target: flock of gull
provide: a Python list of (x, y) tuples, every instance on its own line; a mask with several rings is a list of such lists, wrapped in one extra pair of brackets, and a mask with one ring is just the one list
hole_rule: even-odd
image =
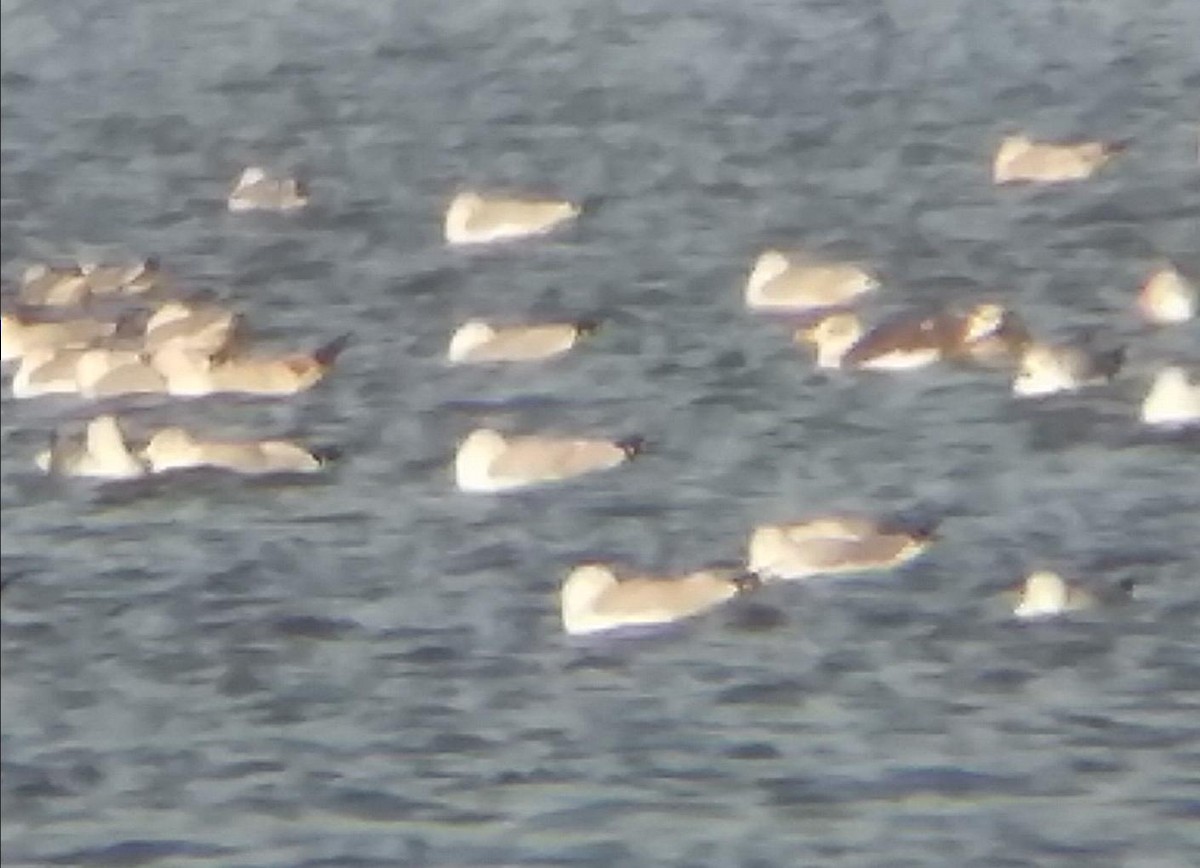
[[(241, 316), (206, 296), (175, 297), (171, 280), (154, 259), (130, 264), (29, 265), (22, 277), (17, 300), (0, 324), (0, 356), (15, 368), (10, 385), (16, 399), (68, 393), (93, 401), (138, 394), (190, 397), (218, 394), (292, 395), (310, 388), (325, 376), (348, 341), (343, 336), (313, 350), (271, 355), (249, 349)], [(823, 368), (901, 371), (944, 362), (1012, 371), (1014, 395), (1032, 398), (1107, 382), (1120, 372), (1125, 349), (1086, 341), (1054, 343), (1037, 339), (1017, 312), (993, 302), (899, 315), (867, 325), (859, 306), (882, 286), (880, 279), (861, 263), (830, 260), (805, 251), (766, 250), (753, 265), (744, 288), (745, 304), (752, 310), (785, 315), (796, 327), (794, 339)], [(649, 576), (615, 564), (585, 563), (568, 572), (559, 593), (563, 627), (573, 635), (650, 627), (687, 619), (768, 582), (893, 568), (922, 554), (935, 540), (935, 532), (861, 515), (827, 515), (755, 528), (748, 542), (745, 569), (707, 569), (676, 577)], [(300, 443), (281, 440), (208, 440), (175, 426), (155, 431), (140, 444), (131, 443), (117, 417), (107, 412), (89, 421), (81, 439), (56, 435), (34, 461), (46, 473), (122, 480), (201, 467), (246, 474), (317, 472), (328, 457)], [(457, 447), (452, 470), (462, 492), (500, 493), (553, 483), (620, 466), (640, 453), (641, 439), (612, 440), (547, 434), (509, 434), (482, 427), (469, 433)], [(449, 245), (498, 244), (547, 234), (578, 218), (582, 209), (571, 202), (466, 192), (454, 196), (444, 215), (444, 237)], [(450, 336), (447, 364), (520, 364), (547, 360), (578, 347), (597, 327), (591, 322), (500, 323), (471, 318)], [(1012, 135), (1001, 143), (992, 166), (994, 183), (1056, 184), (1087, 179), (1124, 149), (1104, 142), (1040, 142)], [(1181, 366), (1165, 365), (1157, 372), (1139, 410), (1144, 425), (1178, 429), (1200, 424), (1200, 389)], [(1132, 587), (1089, 591), (1047, 571), (1034, 571), (1011, 596), (1017, 617), (1043, 617), (1095, 605)], [(1161, 263), (1130, 300), (1146, 323), (1167, 328), (1196, 316), (1197, 288), (1169, 263)], [(230, 211), (288, 211), (305, 207), (309, 194), (303, 183), (251, 166), (239, 177), (227, 200)]]

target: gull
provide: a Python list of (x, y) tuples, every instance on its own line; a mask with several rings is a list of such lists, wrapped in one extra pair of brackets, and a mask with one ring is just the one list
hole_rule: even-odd
[(1018, 317), (995, 303), (980, 303), (965, 313), (945, 312), (930, 314), (901, 314), (865, 331), (857, 315), (847, 311), (834, 313), (796, 332), (793, 339), (799, 344), (813, 344), (816, 348), (816, 363), (821, 368), (856, 368), (880, 370), (910, 370), (945, 360), (968, 360), (992, 363), (1018, 357), (1028, 340), (1027, 332)]
[(298, 209), (307, 205), (309, 200), (308, 188), (303, 182), (290, 178), (271, 178), (263, 167), (253, 166), (246, 168), (239, 177), (229, 195), (227, 202), (228, 209), (233, 212), (240, 212), (256, 210), (287, 211)]
[(112, 479), (134, 478), (145, 474), (146, 468), (140, 459), (132, 453), (127, 444), (119, 424), (114, 416), (105, 414), (94, 418), (88, 423), (83, 443), (67, 442), (55, 435), (50, 446), (36, 456), (35, 463), (44, 472), (70, 476), (96, 477)]
[(861, 295), (878, 289), (881, 283), (862, 267), (853, 263), (820, 260), (803, 254), (789, 256), (779, 250), (767, 250), (760, 255), (748, 278), (744, 292), (746, 305), (754, 309), (800, 311), (846, 306), (857, 300)]
[(1064, 143), (1038, 142), (1025, 135), (1012, 135), (1005, 138), (998, 148), (993, 165), (993, 179), (996, 184), (1019, 182), (1047, 184), (1086, 179), (1126, 148), (1126, 144), (1095, 141), (1068, 142)]
[(158, 473), (174, 470), (201, 467), (217, 468), (244, 474), (297, 473), (310, 473), (323, 469), (324, 461), (310, 450), (296, 443), (278, 439), (235, 441), (202, 441), (180, 427), (163, 428), (154, 433), (141, 453), (151, 472)]
[(38, 321), (23, 318), (15, 314), (0, 315), (0, 362), (16, 361), (36, 349), (54, 350), (85, 347), (102, 338), (110, 336), (116, 331), (117, 323), (89, 319), (50, 321)]
[(667, 624), (695, 616), (759, 585), (757, 577), (734, 574), (730, 571), (702, 570), (678, 578), (667, 578), (642, 575), (619, 577), (612, 566), (593, 563), (577, 566), (566, 577), (560, 592), (561, 617), (564, 629), (570, 635), (583, 635), (623, 628)]
[(574, 347), (580, 338), (594, 333), (597, 327), (593, 322), (549, 323), (529, 325), (494, 325), (479, 319), (471, 319), (464, 323), (452, 336), (447, 353), (447, 360), (457, 364), (539, 360), (562, 354)]
[(1155, 269), (1142, 287), (1137, 297), (1137, 309), (1147, 322), (1158, 325), (1179, 324), (1195, 317), (1197, 305), (1197, 288), (1175, 268), (1168, 264)]
[(454, 197), (447, 208), (444, 224), (445, 240), (452, 245), (475, 244), (529, 237), (549, 233), (562, 224), (577, 217), (581, 210), (579, 206), (568, 201), (531, 199), (511, 197), (486, 197), (475, 191), (465, 191)]
[(642, 441), (638, 438), (616, 441), (545, 436), (541, 435), (506, 436), (492, 429), (482, 428), (474, 431), (461, 442), (455, 457), (455, 475), (458, 489), (469, 492), (502, 492), (561, 480), (621, 465), (640, 452)]
[(1140, 409), (1141, 420), (1147, 425), (1163, 428), (1182, 428), (1200, 423), (1200, 383), (1190, 383), (1187, 372), (1181, 367), (1172, 366), (1161, 369), (1156, 375), (1151, 387), (1144, 399)]
[(752, 531), (748, 548), (747, 568), (767, 581), (782, 579), (799, 579), (822, 575), (885, 569), (905, 563), (925, 551), (935, 539), (929, 530), (907, 530), (887, 526), (874, 519), (858, 516), (828, 516), (793, 523), (764, 525)]
[(1122, 346), (1100, 352), (1085, 344), (1056, 344), (1034, 343), (1025, 350), (1013, 386), (1013, 394), (1024, 397), (1035, 397), (1107, 383), (1114, 377), (1124, 363), (1125, 351)]

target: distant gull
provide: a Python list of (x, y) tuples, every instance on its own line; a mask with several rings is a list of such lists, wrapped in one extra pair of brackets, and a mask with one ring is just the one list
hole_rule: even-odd
[(782, 579), (799, 579), (824, 575), (886, 569), (905, 563), (923, 553), (934, 541), (934, 533), (926, 529), (904, 529), (862, 516), (829, 516), (789, 523), (762, 525), (752, 532), (748, 547), (747, 568), (767, 581)]
[(993, 179), (996, 184), (1019, 182), (1047, 184), (1087, 179), (1125, 148), (1125, 144), (1095, 141), (1065, 142), (1038, 142), (1025, 135), (1012, 135), (1004, 138), (997, 151), (993, 165)]
[(452, 245), (476, 244), (515, 239), (545, 234), (580, 215), (580, 206), (567, 201), (530, 199), (510, 197), (486, 197), (475, 191), (464, 191), (454, 197), (447, 208), (444, 225), (445, 240)]
[(698, 615), (758, 585), (759, 581), (755, 576), (738, 575), (730, 571), (702, 570), (680, 577), (668, 578), (639, 575), (619, 577), (610, 565), (592, 563), (575, 567), (566, 578), (560, 592), (561, 617), (564, 629), (570, 635), (583, 635), (623, 628), (667, 624)]
[(175, 346), (194, 352), (214, 354), (224, 350), (229, 344), (240, 321), (240, 317), (229, 309), (210, 303), (173, 300), (163, 304), (152, 313), (145, 325), (143, 345), (146, 352), (155, 353), (169, 346)]
[(0, 318), (0, 362), (17, 361), (35, 349), (52, 350), (85, 347), (98, 339), (112, 335), (117, 327), (117, 323), (90, 319), (43, 321), (21, 317), (15, 314), (3, 314)]
[(201, 440), (180, 427), (170, 427), (154, 432), (141, 454), (153, 473), (190, 468), (209, 467), (245, 474), (310, 473), (322, 470), (325, 461), (308, 448), (290, 441), (274, 439), (237, 441)]
[(1164, 264), (1156, 269), (1143, 285), (1137, 297), (1137, 308), (1143, 318), (1148, 322), (1159, 325), (1177, 324), (1195, 318), (1197, 305), (1197, 288), (1172, 265)]
[(63, 307), (79, 305), (89, 296), (88, 281), (79, 265), (65, 266), (53, 266), (45, 264), (34, 264), (27, 267), (23, 273), (19, 296), (22, 302), (32, 305)]
[(572, 323), (549, 323), (525, 325), (495, 325), (479, 319), (473, 319), (464, 323), (452, 336), (446, 358), (453, 363), (482, 363), (539, 360), (562, 354), (574, 347), (581, 337), (592, 334), (597, 328), (596, 323), (584, 321)]
[(95, 297), (139, 295), (162, 286), (165, 279), (157, 259), (148, 258), (128, 263), (114, 264), (91, 262), (67, 266), (36, 264), (27, 267), (23, 274), (19, 297), (22, 302), (29, 305), (56, 307), (78, 306)]
[(111, 264), (82, 261), (80, 267), (90, 296), (140, 295), (162, 286), (165, 278), (157, 258), (151, 257), (132, 262)]
[(306, 184), (293, 178), (271, 177), (263, 167), (251, 166), (242, 172), (228, 196), (227, 203), (229, 211), (240, 212), (257, 210), (278, 211), (289, 211), (302, 208), (310, 202)]
[(455, 464), (456, 483), (460, 490), (471, 492), (501, 492), (562, 480), (622, 465), (641, 450), (641, 440), (637, 438), (617, 441), (536, 435), (506, 436), (495, 430), (483, 428), (474, 431), (463, 440), (456, 453)]
[(1023, 397), (1037, 397), (1107, 383), (1117, 374), (1124, 362), (1125, 352), (1123, 347), (1099, 350), (1087, 343), (1033, 343), (1024, 351), (1013, 386), (1013, 394)]
[(744, 292), (746, 305), (754, 309), (788, 311), (803, 311), (849, 305), (865, 293), (875, 291), (880, 285), (878, 279), (858, 264), (820, 259), (807, 254), (786, 254), (777, 250), (767, 250), (760, 255), (748, 277)]
[(96, 477), (114, 479), (139, 477), (146, 473), (145, 465), (129, 449), (117, 420), (111, 415), (101, 415), (88, 422), (83, 443), (65, 441), (56, 434), (50, 447), (37, 455), (34, 463), (45, 472), (68, 476)]
[(1013, 613), (1017, 618), (1029, 620), (1056, 617), (1070, 612), (1091, 609), (1101, 605), (1126, 603), (1131, 600), (1135, 589), (1135, 581), (1126, 579), (1112, 586), (1091, 591), (1067, 582), (1057, 573), (1047, 570), (1037, 570), (1029, 575), (1018, 589), (1001, 595), (1013, 605)]
[(168, 394), (179, 396), (200, 396), (225, 393), (268, 395), (291, 395), (307, 390), (322, 380), (349, 341), (347, 334), (312, 351), (273, 356), (231, 354), (221, 353), (213, 355), (192, 351), (176, 345), (169, 345), (152, 356), (153, 365), (166, 378)]
[(1192, 426), (1200, 422), (1200, 383), (1191, 383), (1187, 373), (1182, 367), (1170, 366), (1159, 371), (1142, 403), (1140, 413), (1143, 423), (1154, 427), (1171, 428)]
[(865, 332), (857, 314), (845, 311), (831, 314), (797, 331), (794, 338), (797, 343), (815, 345), (817, 366), (824, 368), (857, 368), (879, 370), (909, 370), (944, 360), (969, 360), (990, 363), (1017, 358), (1028, 339), (1024, 326), (1016, 316), (995, 303), (980, 303), (964, 313), (949, 311), (930, 314), (901, 314), (885, 321)]

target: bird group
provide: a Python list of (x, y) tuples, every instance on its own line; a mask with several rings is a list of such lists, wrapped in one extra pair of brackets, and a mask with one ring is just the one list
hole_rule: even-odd
[[(798, 345), (813, 347), (818, 368), (898, 372), (942, 362), (1011, 370), (1014, 395), (1029, 398), (1106, 382), (1120, 372), (1124, 348), (1038, 340), (1018, 313), (993, 300), (934, 311), (915, 311), (865, 326), (859, 307), (883, 288), (883, 281), (862, 263), (831, 260), (809, 252), (768, 249), (757, 258), (743, 287), (746, 307), (788, 319)], [(165, 300), (147, 316), (106, 319), (4, 314), (2, 360), (17, 364), (12, 387), (16, 398), (65, 392), (93, 399), (138, 393), (190, 396), (232, 392), (280, 396), (308, 389), (323, 377), (345, 344), (344, 337), (310, 352), (275, 356), (244, 353), (236, 330), (241, 318), (211, 301)], [(618, 564), (583, 563), (570, 571), (560, 588), (560, 612), (565, 632), (576, 635), (651, 627), (690, 618), (770, 582), (893, 568), (921, 555), (935, 540), (935, 532), (865, 515), (824, 515), (756, 527), (747, 542), (744, 569), (703, 569), (681, 577), (652, 577)], [(276, 440), (245, 442), (206, 441), (178, 428), (162, 429), (134, 448), (115, 417), (106, 413), (89, 422), (83, 442), (54, 441), (36, 460), (43, 470), (71, 475), (123, 478), (205, 465), (246, 473), (307, 472), (321, 469), (323, 458), (300, 444)], [(479, 427), (461, 440), (452, 463), (455, 483), (462, 492), (502, 494), (619, 467), (643, 450), (641, 438), (504, 432)], [(554, 232), (582, 214), (581, 206), (567, 201), (491, 195), (468, 189), (451, 198), (444, 216), (443, 239), (452, 246), (510, 242)], [(25, 274), (19, 297), (25, 305), (58, 310), (112, 300), (153, 298), (167, 281), (155, 261), (123, 265), (32, 266)], [(596, 329), (596, 322), (500, 323), (471, 318), (450, 336), (445, 361), (453, 365), (539, 362), (569, 352)], [(1099, 142), (1051, 143), (1014, 135), (1001, 142), (992, 167), (996, 183), (1056, 184), (1086, 179), (1125, 148)], [(1200, 422), (1200, 390), (1183, 367), (1168, 364), (1158, 372), (1140, 410), (1145, 425), (1174, 428)], [(1170, 263), (1162, 264), (1131, 300), (1146, 322), (1163, 327), (1194, 318), (1197, 289)], [(251, 167), (241, 175), (227, 201), (230, 211), (292, 211), (308, 203), (308, 191), (300, 182)], [(1017, 617), (1041, 617), (1095, 605), (1104, 595), (1073, 587), (1052, 572), (1036, 570), (1013, 597)]]
[[(816, 365), (832, 369), (906, 370), (944, 362), (1011, 370), (1013, 395), (1030, 398), (1111, 381), (1123, 365), (1124, 348), (1037, 339), (1019, 314), (994, 301), (905, 314), (865, 327), (856, 307), (882, 287), (882, 280), (861, 263), (831, 260), (808, 252), (768, 249), (753, 264), (744, 289), (745, 305), (752, 310), (795, 318), (795, 343), (814, 346)], [(928, 529), (904, 528), (873, 517), (839, 515), (757, 527), (749, 538), (744, 570), (703, 569), (680, 577), (652, 577), (618, 564), (584, 563), (569, 572), (559, 593), (564, 630), (576, 635), (651, 627), (695, 616), (767, 582), (891, 568), (919, 556), (935, 539)], [(503, 492), (615, 467), (637, 454), (641, 442), (578, 439), (533, 435), (506, 436), (491, 429), (478, 429), (461, 441), (454, 468), (459, 489), (472, 492)], [(488, 199), (471, 191), (455, 198), (446, 213), (445, 238), (451, 244), (484, 243), (542, 234), (579, 215), (579, 207), (569, 202)], [(453, 364), (515, 362), (546, 359), (568, 351), (595, 328), (593, 323), (492, 324), (472, 318), (452, 336), (446, 358)], [(1050, 143), (1014, 135), (1001, 142), (993, 166), (994, 183), (1056, 184), (1088, 178), (1125, 148), (1100, 142)], [(1037, 569), (1012, 597), (1014, 615), (1023, 619), (1055, 615), (1126, 595), (1133, 589), (1125, 583), (1112, 594), (1093, 593), (1071, 585), (1052, 572)], [(1155, 427), (1189, 426), (1200, 422), (1200, 389), (1180, 366), (1170, 365), (1159, 370), (1141, 406), (1141, 421)], [(1158, 326), (1182, 323), (1196, 316), (1196, 288), (1172, 265), (1166, 262), (1150, 274), (1132, 302), (1147, 323)]]
[[(344, 336), (309, 351), (266, 353), (247, 348), (243, 317), (203, 293), (181, 298), (156, 259), (120, 264), (31, 265), (23, 272), (15, 306), (0, 317), (0, 360), (14, 367), (10, 390), (16, 399), (65, 394), (95, 401), (138, 395), (193, 397), (224, 394), (283, 396), (301, 392), (320, 382), (348, 341)], [(124, 479), (204, 466), (244, 474), (312, 472), (323, 468), (327, 455), (291, 441), (208, 439), (174, 426), (150, 433), (138, 449), (130, 444), (117, 417), (105, 412), (88, 422), (80, 438), (53, 433), (50, 446), (37, 455), (35, 464), (48, 473), (109, 479)], [(245, 171), (228, 198), (230, 211), (287, 210), (303, 205), (303, 188), (292, 181), (268, 178), (261, 169)]]

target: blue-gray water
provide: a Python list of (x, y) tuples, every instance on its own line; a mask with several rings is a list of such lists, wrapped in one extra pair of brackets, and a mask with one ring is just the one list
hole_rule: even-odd
[[(1136, 324), (1130, 295), (1161, 256), (1200, 271), (1200, 5), (1192, 0), (1084, 2), (594, 2), (305, 2), (4, 0), (0, 236), (7, 296), (23, 262), (156, 253), (187, 288), (215, 288), (277, 345), (310, 345), (347, 331), (356, 339), (326, 383), (295, 400), (138, 403), (126, 418), (136, 433), (171, 419), (218, 434), (286, 434), (344, 448), (343, 462), (316, 484), (253, 484), (199, 475), (121, 487), (44, 480), (30, 464), (48, 431), (91, 412), (76, 400), (3, 401), (3, 859), (6, 864), (159, 865), (1189, 866), (1200, 849), (1200, 453), (1195, 438), (1145, 436), (1134, 421), (1150, 370), (1166, 360), (1200, 361), (1195, 324), (1152, 333)], [(739, 291), (753, 256), (772, 243), (863, 258), (885, 278), (870, 316), (918, 304), (987, 296), (1016, 306), (1046, 336), (1094, 326), (1129, 344), (1130, 364), (1111, 388), (1017, 404), (1001, 374), (940, 369), (891, 377), (818, 374), (781, 325), (744, 312)], [(651, 643), (583, 647), (562, 637), (554, 595), (566, 567), (589, 556), (675, 571), (739, 557), (753, 524), (840, 509), (943, 516), (941, 543), (892, 575), (778, 586)], [(484, 421), (514, 428), (645, 435), (650, 453), (631, 466), (561, 487), (501, 498), (456, 494), (445, 469), (457, 437)], [(448, 195), (465, 185), (559, 194), (596, 203), (577, 226), (548, 239), (465, 253), (443, 248), (439, 217)], [(439, 360), (452, 327), (467, 315), (547, 316), (602, 315), (607, 328), (564, 361), (519, 369), (449, 370)], [(989, 160), (999, 136), (1022, 127), (1049, 137), (1132, 138), (1131, 150), (1091, 182), (1052, 190), (994, 189)], [(1131, 577), (1142, 582), (1133, 604), (1049, 624), (1017, 625), (991, 597), (1040, 564), (1097, 587)], [(296, 217), (226, 214), (223, 196), (242, 166), (259, 161), (309, 178), (315, 205)]]

